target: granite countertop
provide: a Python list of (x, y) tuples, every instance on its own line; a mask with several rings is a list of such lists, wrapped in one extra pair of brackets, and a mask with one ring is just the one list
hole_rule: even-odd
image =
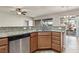
[(25, 34), (29, 33), (31, 32), (25, 32), (21, 31), (23, 32), (19, 31), (21, 32), (18, 31), (16, 32), (6, 32), (0, 33), (0, 38), (12, 36)]
[(58, 32), (65, 32), (65, 30), (48, 30), (44, 31), (40, 30), (36, 31), (38, 30), (30, 30), (28, 31), (19, 31), (13, 32), (15, 31), (11, 32), (1, 32), (0, 34), (0, 38), (12, 36), (25, 34), (35, 32), (46, 32), (50, 31), (53, 32), (51, 31)]

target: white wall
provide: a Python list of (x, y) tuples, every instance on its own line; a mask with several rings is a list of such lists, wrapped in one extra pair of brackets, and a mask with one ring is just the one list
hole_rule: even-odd
[[(31, 22), (33, 21), (31, 18), (20, 15), (12, 14), (13, 13), (0, 12), (0, 27), (13, 26), (25, 26), (25, 20), (27, 20)], [(32, 22), (31, 25), (33, 25)]]
[[(25, 20), (28, 20), (29, 22), (29, 26), (32, 26), (33, 24), (33, 19), (31, 19), (31, 18), (19, 15), (14, 14), (16, 13), (8, 12), (1, 12), (0, 10), (0, 27), (7, 26), (25, 26), (26, 24), (25, 25)], [(35, 20), (40, 19), (49, 18), (53, 18), (53, 25), (56, 26), (60, 26), (61, 25), (60, 22), (60, 18), (61, 16), (72, 15), (79, 15), (79, 9), (75, 10), (69, 11), (58, 13), (46, 15), (44, 15), (37, 17), (34, 18)]]
[(56, 13), (54, 14), (44, 15), (36, 17), (33, 19), (35, 20), (47, 18), (53, 18), (53, 25), (56, 26), (61, 26), (60, 21), (60, 17), (63, 16), (75, 15), (79, 15), (79, 9), (75, 9), (77, 10), (73, 10), (62, 12)]
[(53, 17), (53, 26), (59, 26), (60, 24), (60, 18), (58, 17)]

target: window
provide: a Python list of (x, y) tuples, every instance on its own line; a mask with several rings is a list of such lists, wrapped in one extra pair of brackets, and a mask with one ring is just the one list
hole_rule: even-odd
[(42, 19), (42, 20), (44, 23), (45, 24), (49, 26), (52, 26), (53, 24), (53, 20), (52, 22), (53, 18), (49, 18), (47, 19)]
[(48, 19), (44, 19), (40, 20), (42, 19), (36, 20), (35, 21), (35, 26), (41, 26), (41, 22), (42, 23), (46, 25), (51, 26), (53, 25), (53, 20), (52, 22), (53, 18), (46, 18)]

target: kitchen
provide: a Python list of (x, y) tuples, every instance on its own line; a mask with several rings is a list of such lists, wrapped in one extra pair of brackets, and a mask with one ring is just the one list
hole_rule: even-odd
[[(67, 53), (72, 52), (73, 54), (73, 50), (75, 50), (74, 53), (78, 53), (79, 52), (78, 49), (72, 49), (69, 47), (69, 50), (67, 46), (71, 46), (70, 45), (70, 42), (72, 42), (71, 40), (68, 44), (69, 38), (72, 36), (69, 36), (65, 33), (67, 32), (66, 23), (68, 22), (63, 22), (65, 21), (61, 19), (64, 18), (70, 18), (75, 17), (78, 21), (79, 17), (78, 19), (79, 15), (78, 14), (79, 7), (77, 6), (78, 7), (70, 6), (0, 6), (0, 52), (2, 53), (6, 52), (4, 53)], [(77, 37), (76, 41), (78, 38), (78, 31), (77, 33)], [(77, 32), (78, 30), (78, 26), (77, 27)], [(76, 43), (78, 42), (79, 44), (78, 40)], [(78, 25), (79, 25), (78, 23), (77, 26)], [(71, 16), (73, 17), (71, 17), (70, 16)]]

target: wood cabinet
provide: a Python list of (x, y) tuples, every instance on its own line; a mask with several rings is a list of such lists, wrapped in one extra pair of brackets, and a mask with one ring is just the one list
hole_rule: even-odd
[(52, 49), (56, 50), (57, 51), (61, 52), (61, 47), (60, 49), (61, 46), (57, 44), (52, 43), (54, 44), (52, 44)]
[(51, 47), (51, 32), (38, 32), (38, 49), (50, 49)]
[(38, 33), (37, 32), (33, 32), (32, 34), (31, 32), (30, 43), (30, 52), (33, 52), (38, 49)]
[(8, 53), (8, 45), (3, 45), (5, 46), (0, 46), (0, 53)]
[(62, 45), (63, 41), (63, 33), (61, 32), (52, 32), (52, 49), (53, 49), (60, 52), (63, 51), (63, 43)]
[(31, 34), (30, 38), (31, 36), (30, 43), (30, 48), (31, 46), (30, 51), (33, 52), (37, 50), (46, 49), (50, 49), (55, 50), (59, 52), (62, 52), (63, 50), (63, 42), (64, 38), (63, 34), (64, 36), (63, 32), (35, 32), (31, 33)]
[(51, 36), (38, 36), (38, 49), (46, 49), (51, 48)]
[(8, 43), (8, 38), (3, 38), (1, 39), (0, 40), (0, 46), (5, 45), (9, 44)]
[(8, 38), (0, 38), (0, 53), (8, 53)]

